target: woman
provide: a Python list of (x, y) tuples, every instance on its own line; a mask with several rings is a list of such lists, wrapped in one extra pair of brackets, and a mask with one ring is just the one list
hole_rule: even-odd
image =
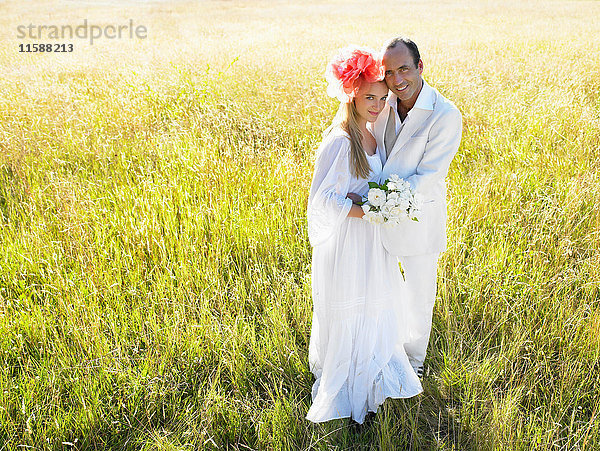
[(340, 109), (318, 151), (308, 204), (308, 226), (310, 242), (313, 247), (312, 270), (313, 318), (309, 352), (309, 365), (316, 378), (312, 392), (313, 403), (306, 418), (316, 423), (347, 416), (361, 424), (368, 412), (375, 412), (387, 397), (400, 398), (415, 396), (423, 389), (404, 352), (403, 315), (401, 300), (400, 272), (397, 260), (386, 252), (381, 243), (380, 228), (362, 219), (363, 209), (355, 203), (368, 192), (368, 181), (378, 181), (382, 165), (375, 139), (366, 126), (373, 122), (384, 108), (388, 90), (383, 78), (381, 63), (371, 51), (351, 47), (346, 49), (328, 66), (327, 77), (329, 81), (328, 93), (341, 101)]

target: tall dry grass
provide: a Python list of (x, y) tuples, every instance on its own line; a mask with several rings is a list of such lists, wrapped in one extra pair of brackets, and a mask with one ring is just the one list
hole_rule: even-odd
[[(362, 2), (132, 2), (116, 5), (107, 2), (3, 2), (0, 89), (0, 360), (0, 441), (7, 450), (22, 446), (40, 449), (354, 448), (415, 449), (595, 449), (600, 443), (598, 402), (600, 337), (599, 213), (600, 67), (600, 5), (594, 2), (442, 2), (369, 4)], [(312, 380), (306, 364), (310, 318), (310, 247), (306, 238), (305, 205), (316, 147), (337, 106), (325, 95), (324, 66), (335, 49), (352, 42), (376, 47), (399, 32), (412, 36), (420, 44), (427, 80), (455, 103), (464, 115), (463, 140), (449, 177), (449, 247), (440, 264), (439, 286), (424, 394), (412, 400), (386, 402), (373, 425), (356, 432), (342, 420), (314, 426), (305, 420)], [(149, 27), (148, 40), (103, 40), (92, 46), (76, 40), (73, 54), (18, 54), (17, 24), (78, 24), (85, 18), (97, 24), (124, 23), (130, 18)]]

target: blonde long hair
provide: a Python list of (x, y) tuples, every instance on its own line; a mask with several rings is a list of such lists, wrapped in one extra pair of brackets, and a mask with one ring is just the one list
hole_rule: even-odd
[(372, 171), (366, 157), (362, 143), (363, 136), (358, 126), (358, 119), (359, 115), (353, 100), (349, 102), (341, 102), (337, 112), (331, 124), (323, 133), (323, 137), (329, 135), (335, 128), (339, 127), (348, 134), (351, 146), (350, 155), (350, 165), (351, 173), (359, 178), (367, 178)]
[(340, 110), (342, 114), (340, 127), (349, 134), (351, 147), (350, 154), (350, 164), (351, 172), (358, 178), (367, 178), (371, 172), (371, 169), (362, 145), (363, 135), (358, 125), (358, 121), (359, 115), (353, 100), (349, 102), (341, 105)]

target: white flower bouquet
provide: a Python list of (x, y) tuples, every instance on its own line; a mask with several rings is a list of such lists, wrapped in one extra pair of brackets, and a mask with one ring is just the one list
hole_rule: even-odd
[(401, 178), (396, 174), (391, 174), (389, 178), (381, 185), (374, 182), (369, 182), (369, 191), (366, 199), (362, 206), (365, 216), (362, 218), (374, 224), (383, 224), (389, 226), (395, 226), (408, 219), (418, 222), (423, 202), (422, 196), (413, 190), (408, 182)]

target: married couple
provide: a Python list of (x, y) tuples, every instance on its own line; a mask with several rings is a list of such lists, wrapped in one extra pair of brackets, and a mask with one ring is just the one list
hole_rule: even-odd
[[(394, 38), (385, 44), (381, 56), (372, 51), (356, 47), (345, 48), (327, 67), (328, 94), (341, 100), (339, 110), (318, 150), (307, 209), (309, 238), (313, 248), (312, 265), (313, 318), (309, 350), (309, 365), (316, 379), (312, 391), (312, 403), (306, 418), (316, 423), (349, 416), (361, 425), (369, 412), (375, 413), (386, 398), (407, 398), (422, 393), (421, 379), (431, 327), (436, 288), (438, 254), (446, 249), (446, 175), (461, 140), (462, 118), (457, 108), (422, 79), (423, 63), (416, 45), (410, 38)], [(368, 191), (368, 181), (383, 182), (392, 174), (396, 174), (407, 181), (425, 199), (419, 221), (405, 221), (394, 227), (376, 225), (363, 219), (364, 212), (359, 204)]]

